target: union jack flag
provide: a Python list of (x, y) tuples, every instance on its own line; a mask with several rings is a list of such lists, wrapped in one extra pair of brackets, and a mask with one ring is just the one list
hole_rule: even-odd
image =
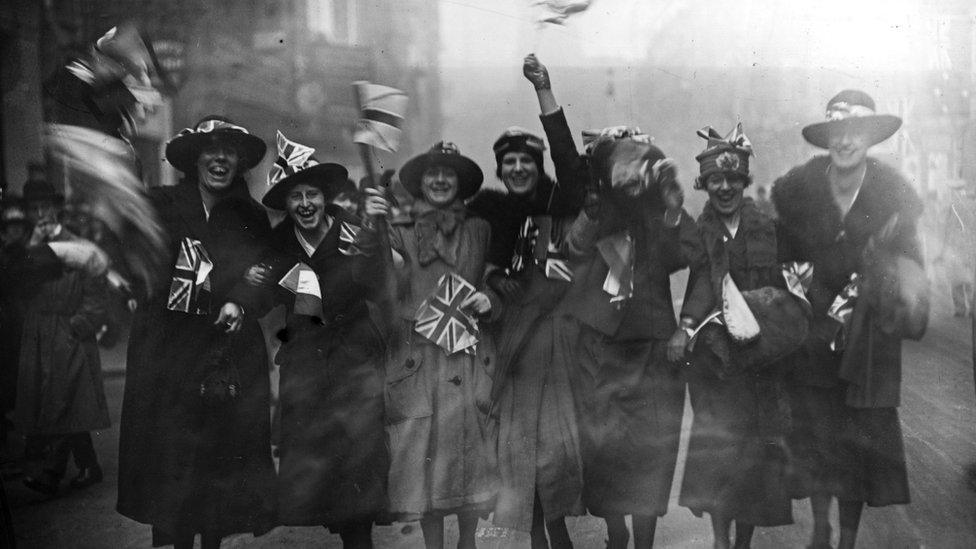
[(571, 268), (564, 254), (559, 251), (556, 243), (550, 242), (548, 247), (544, 270), (546, 277), (551, 280), (557, 280), (567, 282), (572, 282), (573, 277)]
[(449, 355), (462, 351), (473, 353), (478, 342), (478, 328), (476, 320), (463, 311), (460, 306), (476, 291), (472, 285), (455, 273), (442, 275), (434, 293), (421, 304), (415, 316), (415, 331), (442, 348)]
[(534, 252), (536, 244), (540, 231), (539, 227), (534, 221), (532, 216), (527, 216), (518, 233), (510, 267), (506, 273), (510, 275), (523, 272), (527, 262), (532, 262), (534, 258)]
[(344, 221), (340, 223), (339, 244), (338, 248), (341, 253), (346, 256), (363, 255), (363, 253), (355, 244), (361, 229), (353, 224)]
[(198, 315), (205, 315), (210, 313), (211, 290), (209, 276), (213, 268), (213, 264), (200, 241), (185, 236), (181, 241), (167, 302), (167, 309), (175, 311)]
[(273, 186), (282, 179), (310, 167), (317, 165), (318, 161), (311, 156), (316, 150), (288, 139), (278, 130), (277, 135), (277, 142), (278, 156), (269, 172), (268, 181), (269, 186)]

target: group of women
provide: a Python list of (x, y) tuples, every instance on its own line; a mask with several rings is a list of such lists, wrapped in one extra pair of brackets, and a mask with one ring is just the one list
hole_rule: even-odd
[[(427, 547), (444, 547), (444, 516), (458, 515), (460, 547), (473, 548), (478, 520), (493, 514), (494, 525), (530, 532), (533, 547), (572, 547), (565, 517), (589, 513), (606, 519), (609, 547), (626, 547), (630, 537), (624, 516), (631, 515), (635, 547), (651, 547), (657, 518), (666, 514), (677, 457), (687, 381), (695, 416), (680, 504), (712, 518), (716, 547), (727, 547), (733, 522), (736, 547), (748, 547), (754, 527), (790, 524), (790, 419), (785, 357), (802, 343), (812, 311), (802, 289), (782, 273), (775, 223), (745, 198), (752, 147), (739, 128), (726, 137), (708, 131), (695, 188), (708, 192), (708, 203), (697, 225), (684, 209), (673, 163), (636, 128), (616, 127), (586, 135), (581, 155), (551, 89), (547, 69), (531, 54), (522, 69), (536, 90), (556, 178), (545, 172), (543, 139), (522, 128), (508, 128), (495, 143), (496, 173), (506, 190), (482, 190), (483, 171), (444, 140), (402, 166), (398, 180), (416, 201), (408, 220), (391, 217), (392, 201), (383, 189), (366, 189), (361, 220), (329, 202), (348, 179), (345, 167), (316, 160), (312, 149), (278, 136), (278, 155), (263, 205), (287, 214), (272, 230), (238, 181), (264, 153), (260, 140), (223, 118), (206, 119), (170, 142), (166, 156), (187, 175), (183, 183), (153, 196), (171, 236), (188, 251), (198, 244), (209, 254), (211, 283), (205, 287), (218, 319), (173, 306), (175, 283), (141, 311), (134, 327), (122, 423), (119, 511), (155, 527), (156, 541), (190, 548), (197, 532), (211, 548), (230, 532), (263, 532), (274, 525), (327, 525), (349, 547), (369, 547), (374, 522), (419, 519)], [(262, 368), (256, 318), (282, 303), (288, 316), (279, 338), (281, 440), (277, 473), (267, 450), (267, 374)], [(676, 322), (669, 275), (691, 267), (687, 295)], [(742, 351), (761, 331), (763, 348)]]

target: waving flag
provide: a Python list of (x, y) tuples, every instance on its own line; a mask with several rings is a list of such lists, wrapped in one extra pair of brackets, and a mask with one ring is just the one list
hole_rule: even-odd
[(460, 309), (461, 305), (476, 291), (472, 285), (456, 274), (452, 273), (442, 276), (434, 293), (421, 304), (415, 316), (415, 331), (442, 348), (449, 355), (460, 351), (473, 352), (477, 341), (478, 329), (476, 320)]
[(520, 273), (524, 271), (527, 262), (531, 263), (534, 258), (534, 251), (539, 233), (539, 227), (534, 221), (532, 216), (527, 216), (520, 229), (517, 235), (514, 251), (510, 266), (507, 270), (507, 274), (511, 274)]
[(572, 282), (572, 270), (564, 254), (561, 253), (555, 243), (550, 242), (547, 252), (544, 271), (547, 278), (551, 280), (555, 280), (567, 282)]
[(363, 255), (363, 253), (356, 245), (356, 241), (360, 232), (360, 227), (344, 221), (340, 223), (339, 243), (338, 248), (341, 253), (346, 256)]
[(322, 317), (322, 308), (321, 291), (317, 275), (310, 267), (303, 263), (299, 262), (279, 281), (279, 285), (295, 294), (295, 300), (294, 313), (304, 315), (318, 317)]
[(543, 8), (545, 15), (539, 19), (539, 24), (549, 23), (561, 25), (565, 24), (566, 19), (573, 15), (584, 11), (591, 6), (593, 0), (542, 0), (534, 3)]
[(167, 309), (174, 311), (198, 315), (205, 315), (210, 313), (211, 290), (209, 276), (213, 268), (213, 264), (201, 242), (192, 238), (186, 237), (181, 240), (167, 302)]
[(405, 111), (408, 97), (403, 91), (393, 88), (374, 84), (364, 81), (358, 81), (354, 86), (359, 97), (361, 108), (361, 117), (358, 121), (353, 138), (353, 142), (369, 145), (390, 152), (394, 152), (398, 149), (402, 133), (403, 115)]
[(318, 161), (311, 157), (316, 150), (288, 139), (278, 130), (277, 140), (278, 157), (269, 172), (268, 179), (269, 186), (273, 186), (282, 179), (297, 172), (318, 164)]

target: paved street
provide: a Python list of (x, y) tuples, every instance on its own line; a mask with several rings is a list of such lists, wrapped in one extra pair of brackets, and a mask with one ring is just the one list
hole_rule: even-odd
[[(910, 506), (865, 510), (859, 546), (864, 548), (973, 547), (976, 542), (976, 493), (965, 487), (964, 468), (976, 458), (976, 433), (973, 378), (971, 363), (969, 321), (937, 313), (923, 342), (906, 344), (903, 401), (901, 415), (906, 441), (913, 502)], [(17, 477), (5, 482), (14, 510), (15, 525), (21, 546), (30, 548), (93, 547), (150, 547), (149, 528), (122, 517), (114, 512), (116, 469), (117, 427), (96, 434), (95, 443), (106, 474), (106, 482), (79, 493), (68, 492), (48, 501), (24, 488)], [(659, 523), (656, 544), (660, 547), (709, 547), (711, 542), (708, 522), (677, 506), (677, 491), (673, 491), (671, 511)], [(246, 535), (225, 540), (224, 547), (341, 547), (340, 539), (320, 528), (280, 528), (258, 540)], [(808, 502), (795, 503), (796, 526), (758, 530), (753, 544), (759, 548), (804, 547), (810, 528)], [(377, 547), (422, 547), (422, 540), (417, 525), (399, 524), (375, 529)], [(124, 381), (121, 371), (121, 349), (105, 352), (106, 386), (113, 418), (117, 423)], [(601, 521), (590, 517), (569, 520), (576, 547), (602, 548), (605, 534)], [(479, 547), (528, 547), (527, 537), (492, 528), (483, 522), (479, 535)], [(454, 523), (448, 536), (457, 534)]]

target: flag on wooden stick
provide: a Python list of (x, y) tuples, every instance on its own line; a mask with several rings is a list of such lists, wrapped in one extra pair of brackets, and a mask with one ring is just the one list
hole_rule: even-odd
[(356, 130), (353, 137), (353, 142), (369, 145), (390, 152), (394, 152), (398, 149), (402, 133), (403, 115), (405, 111), (408, 97), (403, 91), (390, 87), (374, 84), (364, 81), (354, 83), (361, 107), (361, 117), (358, 121)]
[(213, 268), (213, 263), (200, 241), (185, 236), (181, 241), (168, 296), (167, 306), (169, 310), (198, 315), (210, 314), (211, 288), (209, 276)]

